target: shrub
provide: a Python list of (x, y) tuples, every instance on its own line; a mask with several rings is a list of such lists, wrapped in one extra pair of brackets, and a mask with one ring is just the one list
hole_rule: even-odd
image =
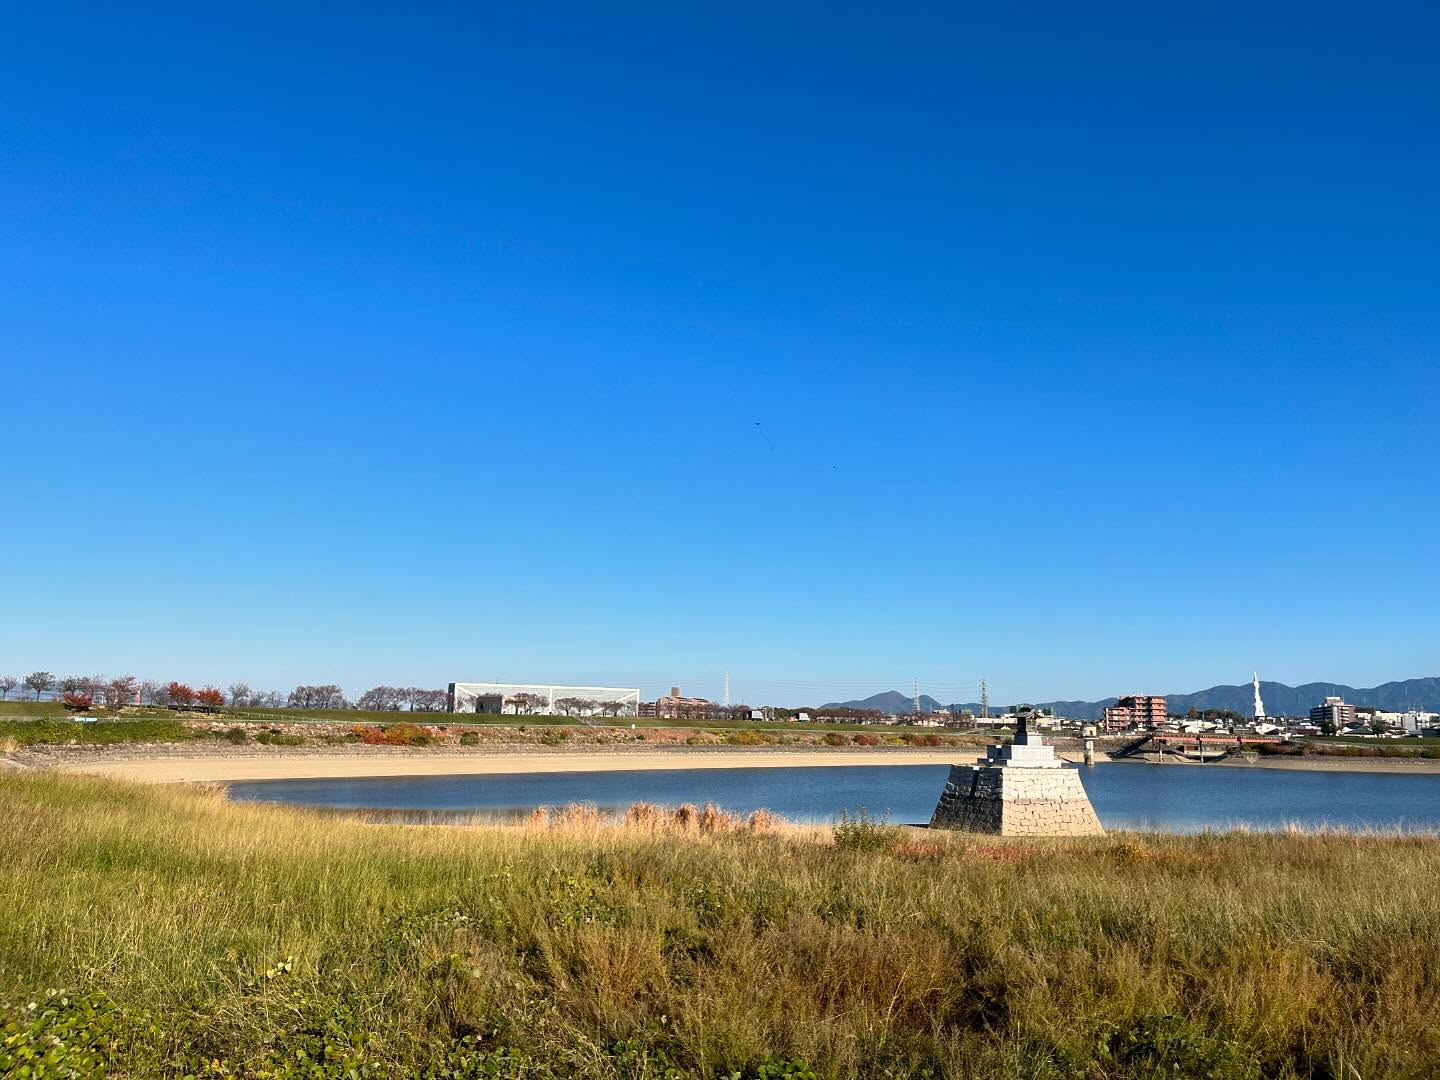
[(463, 732), (458, 740), (461, 746), (477, 746), (480, 742), (480, 738), (478, 732)]
[(231, 728), (224, 734), (224, 738), (231, 744), (238, 745), (247, 743), (249, 739), (247, 732), (243, 727), (236, 726)]
[(427, 746), (433, 743), (434, 739), (427, 730), (413, 723), (403, 722), (386, 727), (382, 729), (384, 742), (388, 745), (397, 746)]
[(760, 808), (751, 813), (747, 822), (748, 828), (755, 832), (768, 832), (777, 828), (783, 820), (770, 811), (764, 808)]
[(549, 747), (559, 746), (569, 738), (569, 732), (565, 731), (548, 731), (540, 736), (540, 743)]
[(66, 692), (61, 699), (66, 710), (73, 711), (85, 711), (93, 706), (93, 698), (88, 694), (76, 692)]
[(623, 821), (626, 826), (637, 827), (654, 827), (662, 824), (667, 820), (667, 816), (663, 808), (651, 803), (641, 802), (636, 802), (629, 807), (624, 816)]
[(899, 840), (899, 831), (881, 819), (871, 818), (862, 806), (854, 817), (843, 809), (833, 831), (835, 846), (843, 850), (862, 852), (882, 851), (891, 849)]
[(752, 746), (769, 745), (772, 741), (771, 737), (759, 731), (747, 730), (729, 733), (727, 740), (731, 745)]
[(361, 742), (366, 745), (386, 745), (386, 736), (384, 731), (378, 727), (357, 725), (352, 728), (352, 733), (358, 736)]
[(734, 831), (742, 825), (740, 819), (724, 811), (713, 803), (707, 802), (700, 813), (698, 821), (701, 832)]
[(825, 745), (834, 747), (847, 746), (851, 744), (850, 736), (836, 732), (832, 732), (824, 734), (823, 741)]
[(878, 736), (866, 734), (858, 734), (854, 736), (854, 742), (857, 746), (870, 747), (874, 747), (881, 744), (881, 740)]
[(304, 744), (304, 737), (297, 735), (285, 734), (273, 729), (269, 729), (256, 734), (255, 741), (262, 745), (285, 746), (297, 746)]

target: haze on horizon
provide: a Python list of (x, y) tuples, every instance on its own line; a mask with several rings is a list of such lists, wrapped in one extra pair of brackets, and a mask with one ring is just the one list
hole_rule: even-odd
[(388, 18), (317, 6), (281, 15), (147, 8), (75, 16), (36, 8), (1, 15), (0, 371), (7, 488), (0, 671), (111, 672), (286, 689), (298, 682), (441, 684), (452, 678), (599, 683), (717, 695), (727, 669), (735, 699), (814, 704), (895, 689), (971, 701), (983, 675), (997, 703), (1189, 690), (1249, 679), (1375, 683), (1436, 673), (1440, 332), (1440, 83), (1436, 9), (1163, 11), (1138, 3), (1095, 10), (816, 12), (436, 9)]

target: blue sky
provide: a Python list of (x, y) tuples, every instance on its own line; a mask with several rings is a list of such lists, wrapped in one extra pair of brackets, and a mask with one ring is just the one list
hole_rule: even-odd
[(343, 7), (220, 12), (183, 7), (7, 12), (0, 32), (0, 378), (6, 487), (0, 670), (94, 670), (285, 688), (297, 682), (440, 684), (451, 679), (579, 680), (718, 695), (725, 669), (739, 699), (813, 703), (894, 687), (968, 701), (983, 675), (997, 701), (1191, 689), (1249, 678), (1374, 682), (1440, 672), (1436, 613), (1440, 370), (1440, 86), (1433, 5), (1173, 7), (989, 9), (738, 6), (414, 8), (401, 17)]

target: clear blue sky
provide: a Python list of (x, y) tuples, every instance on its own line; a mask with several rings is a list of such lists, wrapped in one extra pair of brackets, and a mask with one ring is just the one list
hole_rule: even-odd
[(440, 684), (455, 678), (598, 681), (717, 695), (727, 668), (738, 699), (813, 703), (892, 687), (969, 700), (985, 675), (997, 701), (1192, 689), (1249, 678), (1373, 682), (1439, 672), (1440, 118), (1440, 13), (1420, 4), (986, 9), (668, 4), (603, 18), (592, 5), (366, 14), (351, 5), (264, 14), (142, 7), (7, 11), (0, 27), (0, 371), (6, 488), (0, 670), (104, 671), (285, 688), (297, 682)]

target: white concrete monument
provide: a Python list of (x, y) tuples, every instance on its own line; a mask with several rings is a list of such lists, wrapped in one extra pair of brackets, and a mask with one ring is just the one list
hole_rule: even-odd
[(985, 761), (972, 765), (953, 765), (929, 827), (1018, 836), (1064, 836), (1101, 835), (1104, 831), (1084, 789), (1077, 770), (1065, 767), (1040, 735), (1029, 731), (1028, 718), (1022, 713), (1013, 743), (989, 748)]

